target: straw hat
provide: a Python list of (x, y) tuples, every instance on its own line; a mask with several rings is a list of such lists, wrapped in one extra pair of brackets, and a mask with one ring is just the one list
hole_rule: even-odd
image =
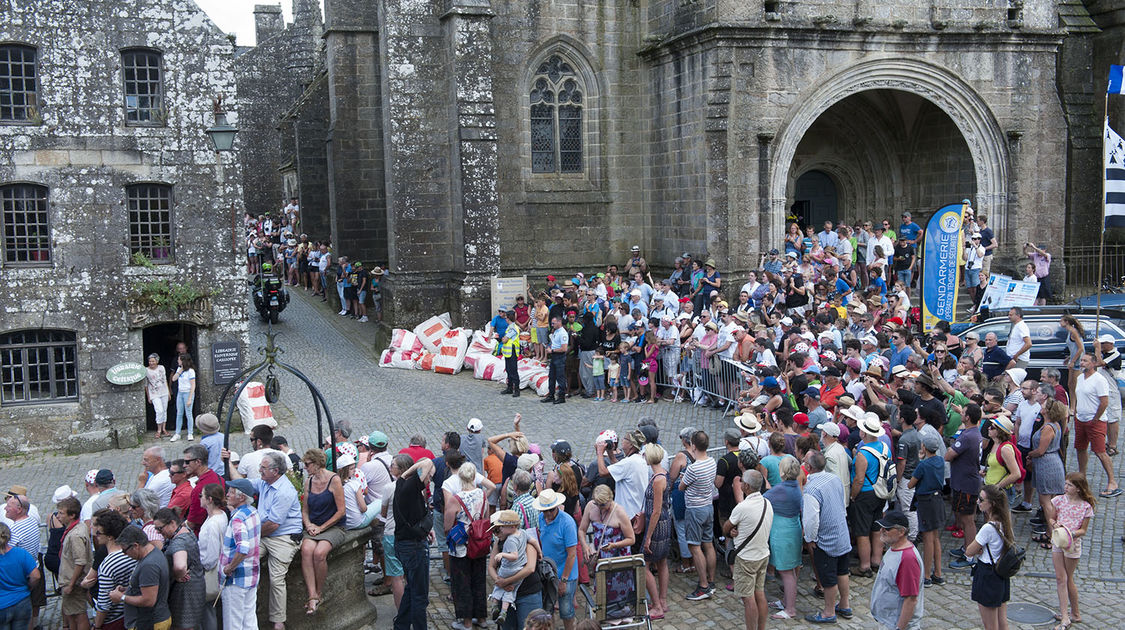
[(540, 492), (533, 505), (538, 511), (545, 511), (559, 507), (565, 503), (566, 499), (564, 495), (548, 488)]
[(859, 430), (863, 433), (875, 437), (882, 437), (885, 433), (882, 423), (877, 415), (871, 412), (866, 412), (857, 422)]
[(762, 427), (760, 422), (754, 414), (745, 413), (736, 417), (734, 421), (736, 426), (746, 432), (751, 434), (755, 434), (761, 431)]
[(1052, 543), (1057, 547), (1064, 550), (1069, 550), (1073, 543), (1073, 535), (1067, 527), (1060, 525), (1053, 530), (1051, 537)]
[(518, 526), (522, 524), (519, 515), (513, 510), (507, 509), (496, 512), (490, 517), (491, 525), (489, 529), (505, 526)]

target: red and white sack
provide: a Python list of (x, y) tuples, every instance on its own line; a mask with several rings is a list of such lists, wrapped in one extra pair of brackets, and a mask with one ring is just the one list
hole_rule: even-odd
[(433, 362), (437, 355), (430, 352), (422, 351), (417, 357), (414, 367), (416, 369), (427, 371), (434, 371)]
[(449, 330), (441, 340), (441, 344), (434, 362), (434, 372), (448, 374), (457, 374), (463, 367), (470, 339), (470, 331), (459, 328)]
[(469, 354), (478, 354), (480, 353), (491, 354), (496, 350), (497, 344), (497, 340), (488, 338), (483, 331), (474, 331), (468, 351)]
[(381, 368), (415, 369), (415, 353), (396, 350), (390, 348), (382, 352), (379, 364)]
[(506, 382), (507, 378), (504, 359), (486, 354), (482, 354), (476, 356), (476, 362), (474, 368), (474, 377), (483, 380), (502, 382)]
[(240, 394), (237, 403), (238, 410), (241, 417), (245, 433), (249, 435), (253, 427), (261, 424), (273, 428), (277, 428), (277, 423), (272, 414), (272, 410), (265, 396), (264, 385), (260, 382), (251, 381), (247, 385)]
[(432, 352), (437, 352), (444, 336), (452, 327), (451, 320), (448, 313), (443, 314), (429, 318), (414, 329), (414, 333), (422, 344), (423, 348)]
[(535, 374), (530, 380), (530, 385), (536, 392), (540, 396), (546, 396), (549, 391), (549, 375), (545, 372), (543, 373)]
[(423, 348), (422, 341), (411, 331), (397, 328), (392, 330), (392, 335), (390, 345), (391, 349), (415, 353), (420, 352)]
[(539, 374), (548, 374), (547, 370), (542, 364), (535, 360), (531, 359), (522, 359), (518, 361), (518, 371), (521, 388), (528, 387), (533, 377)]

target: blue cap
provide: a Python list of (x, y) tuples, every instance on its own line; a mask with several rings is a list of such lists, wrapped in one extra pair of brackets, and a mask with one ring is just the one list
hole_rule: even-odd
[(257, 490), (250, 480), (239, 478), (241, 479), (233, 479), (226, 482), (226, 486), (229, 488), (234, 488), (246, 495), (252, 498), (258, 496)]
[(385, 433), (378, 431), (374, 431), (368, 435), (368, 441), (371, 447), (385, 448), (388, 444), (388, 439)]
[(780, 386), (776, 378), (772, 376), (762, 379), (761, 384), (764, 387), (775, 388)]
[(801, 392), (802, 395), (811, 397), (819, 399), (820, 397), (820, 391), (815, 387), (810, 387)]

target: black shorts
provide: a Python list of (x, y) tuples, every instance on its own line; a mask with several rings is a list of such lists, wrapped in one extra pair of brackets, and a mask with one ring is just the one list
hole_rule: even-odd
[(344, 300), (357, 300), (358, 296), (357, 291), (355, 287), (344, 287)]
[(981, 605), (990, 608), (998, 608), (1010, 599), (1010, 580), (1002, 578), (996, 573), (992, 565), (980, 560), (974, 566), (972, 572), (971, 600)]
[(944, 500), (940, 494), (932, 494), (923, 496), (916, 496), (915, 501), (919, 524), (918, 529), (919, 532), (925, 532), (939, 530), (945, 525), (945, 519)]
[(837, 585), (838, 581), (838, 576), (844, 576), (849, 575), (850, 552), (837, 557), (830, 556), (818, 547), (814, 549), (813, 558), (817, 575), (819, 576), (822, 587), (832, 587)]
[(853, 535), (860, 536), (865, 536), (877, 533), (880, 529), (873, 524), (882, 514), (885, 500), (878, 498), (873, 490), (869, 490), (860, 493), (848, 506), (848, 525)]
[(966, 515), (975, 515), (979, 492), (970, 493), (966, 493), (953, 489), (951, 497), (951, 506), (952, 510), (955, 514)]

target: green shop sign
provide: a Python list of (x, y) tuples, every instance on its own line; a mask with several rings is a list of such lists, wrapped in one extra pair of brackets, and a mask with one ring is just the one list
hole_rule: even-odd
[(115, 385), (130, 385), (142, 381), (146, 375), (146, 368), (142, 364), (133, 362), (124, 362), (116, 365), (108, 369), (106, 373), (106, 377), (109, 382)]

